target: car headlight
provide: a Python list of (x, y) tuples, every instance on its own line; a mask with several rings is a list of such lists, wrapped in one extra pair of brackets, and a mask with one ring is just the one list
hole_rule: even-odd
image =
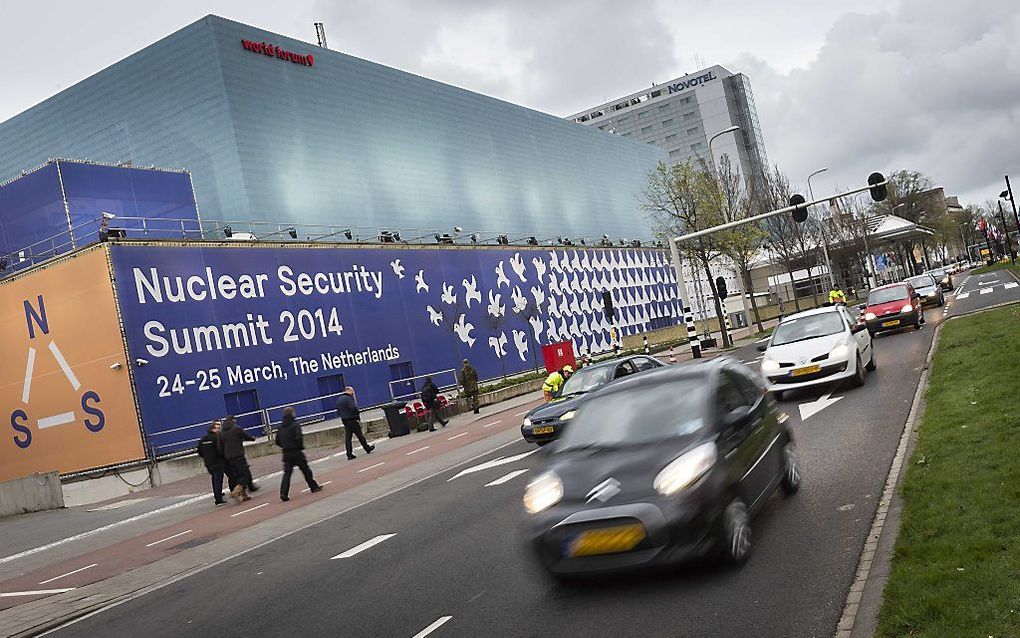
[(913, 306), (910, 304), (906, 304), (908, 305), (904, 305), (901, 309), (901, 313), (906, 313), (914, 311), (913, 310)]
[(946, 277), (941, 280), (941, 283), (946, 284), (950, 283), (949, 282), (949, 278), (947, 277)]
[(849, 347), (845, 344), (840, 344), (831, 349), (828, 355), (829, 359), (841, 359), (846, 358), (849, 354)]
[(536, 514), (558, 503), (563, 498), (563, 487), (561, 479), (552, 471), (546, 471), (527, 484), (523, 500), (525, 509), (531, 514)]
[(869, 321), (873, 320), (877, 318), (876, 314), (872, 312), (868, 312), (864, 315), (865, 321)]
[(715, 443), (710, 442), (698, 446), (682, 455), (667, 465), (654, 479), (653, 486), (658, 493), (665, 496), (671, 495), (691, 485), (709, 471), (715, 463), (717, 456), (717, 449)]
[(767, 373), (770, 372), (774, 372), (780, 369), (780, 366), (778, 362), (774, 360), (767, 358), (762, 359), (761, 367), (762, 371)]
[(570, 410), (559, 417), (560, 420), (563, 421), (572, 419), (575, 416), (576, 410)]
[(523, 426), (526, 427), (530, 427), (532, 424), (530, 417), (525, 417), (523, 421)]

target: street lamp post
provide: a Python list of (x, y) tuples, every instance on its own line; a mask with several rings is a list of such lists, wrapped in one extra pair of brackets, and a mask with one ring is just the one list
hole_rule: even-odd
[(731, 133), (740, 130), (739, 126), (734, 125), (716, 133), (711, 136), (708, 141), (710, 161), (713, 172), (715, 172), (715, 158), (712, 145), (715, 139), (725, 134)]
[(1001, 205), (1001, 200), (997, 200), (999, 215), (1001, 221), (1003, 225), (1004, 236), (1005, 240), (1005, 250), (1009, 253), (1012, 265), (1016, 263), (1015, 255), (1009, 235), (1009, 229), (1005, 219), (1003, 209)]
[[(833, 289), (836, 287), (832, 268), (829, 256), (827, 237), (823, 223), (820, 229), (823, 247), (823, 253), (830, 283), (830, 288)], [(810, 197), (813, 202), (814, 198), (813, 191), (811, 184), (811, 178), (821, 173), (828, 171), (828, 167), (824, 167), (813, 172), (807, 177), (807, 183)]]
[[(1008, 175), (1006, 175), (1005, 178), (1007, 189), (1000, 193), (1000, 198), (1007, 198), (1010, 202), (1019, 234), (1020, 232), (1020, 216), (1017, 209)], [(1018, 241), (1020, 241), (1020, 235), (1018, 235)]]

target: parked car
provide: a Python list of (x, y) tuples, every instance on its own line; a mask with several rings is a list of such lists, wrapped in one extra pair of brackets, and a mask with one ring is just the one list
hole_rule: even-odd
[(952, 267), (942, 267), (933, 269), (924, 273), (931, 276), (940, 286), (943, 291), (952, 291), (954, 288)]
[(777, 400), (781, 400), (785, 391), (815, 385), (850, 379), (855, 386), (864, 385), (867, 371), (875, 370), (876, 365), (872, 338), (865, 325), (852, 318), (844, 305), (813, 309), (788, 316), (777, 325), (768, 342), (758, 347), (765, 352), (761, 362), (761, 373), (769, 389)]
[(915, 291), (920, 297), (921, 306), (941, 307), (945, 302), (943, 289), (933, 275), (927, 273), (908, 278), (904, 281), (911, 285)]
[(576, 411), (587, 398), (589, 393), (616, 379), (658, 368), (664, 365), (655, 358), (644, 355), (635, 355), (589, 365), (578, 369), (564, 384), (558, 397), (552, 401), (533, 409), (524, 417), (521, 429), (522, 435), (526, 441), (542, 445), (558, 438), (567, 424), (574, 418)]
[(899, 282), (878, 287), (869, 291), (867, 303), (860, 307), (863, 312), (862, 319), (872, 337), (883, 331), (898, 330), (911, 326), (919, 328), (924, 324), (923, 310), (919, 295), (908, 282)]
[(779, 410), (751, 368), (726, 356), (714, 360), (667, 367), (615, 382), (592, 394), (558, 442), (554, 443), (524, 493), (525, 527), (533, 553), (548, 572), (562, 578), (670, 563), (715, 552), (736, 565), (746, 561), (752, 549), (751, 519), (779, 485), (787, 495), (795, 493), (802, 483), (787, 415)]

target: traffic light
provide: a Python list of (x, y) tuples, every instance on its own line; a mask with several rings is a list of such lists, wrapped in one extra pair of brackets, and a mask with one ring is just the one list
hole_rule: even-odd
[(716, 289), (719, 299), (722, 300), (726, 299), (728, 295), (727, 285), (725, 280), (722, 276), (718, 276), (715, 281), (716, 285)]
[(602, 298), (605, 316), (611, 320), (615, 318), (615, 314), (613, 305), (612, 296), (610, 291), (602, 291)]
[[(794, 221), (798, 223), (802, 223), (807, 220), (808, 210), (806, 206), (802, 208), (796, 208), (792, 213)], [(806, 200), (803, 195), (795, 194), (790, 197), (790, 206), (800, 206), (806, 202)]]
[(873, 200), (877, 202), (886, 200), (888, 194), (886, 184), (882, 183), (886, 181), (886, 179), (882, 173), (874, 172), (868, 176), (868, 182), (871, 187), (870, 189), (870, 194)]

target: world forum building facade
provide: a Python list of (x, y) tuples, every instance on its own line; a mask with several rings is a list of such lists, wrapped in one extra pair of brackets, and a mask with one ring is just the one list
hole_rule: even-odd
[(649, 173), (666, 154), (654, 147), (565, 121), (559, 118), (215, 16), (207, 16), (0, 124), (0, 183), (55, 157), (87, 158), (91, 161), (172, 167), (190, 170), (203, 220), (240, 220), (448, 232), (454, 227), (518, 237), (620, 237), (648, 239), (652, 232), (638, 202)]

